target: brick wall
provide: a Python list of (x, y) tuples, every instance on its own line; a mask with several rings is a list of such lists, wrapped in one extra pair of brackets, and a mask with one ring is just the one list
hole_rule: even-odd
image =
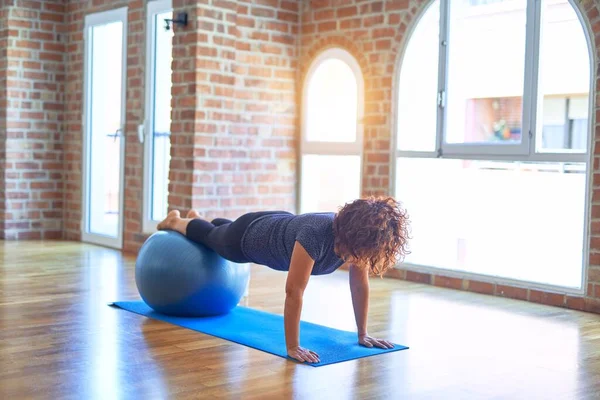
[(64, 6), (62, 1), (34, 1), (17, 0), (5, 3), (2, 14), (4, 27), (3, 36), (7, 50), (3, 54), (3, 128), (3, 174), (4, 178), (3, 215), (4, 226), (2, 237), (8, 239), (53, 239), (62, 237), (63, 181), (63, 142), (62, 131), (64, 103), (64, 61), (65, 55)]
[(238, 214), (253, 209), (281, 209), (291, 211), (295, 210), (296, 146), (296, 128), (299, 114), (296, 105), (297, 38), (299, 27), (299, 15), (298, 2), (291, 0), (257, 0), (239, 2), (237, 23), (235, 112), (239, 121), (232, 133), (240, 137), (231, 144), (245, 149), (240, 161), (227, 176), (234, 176), (240, 172), (247, 177), (242, 185), (228, 183), (231, 201)]
[(268, 208), (293, 210), (295, 194), (295, 140), (297, 112), (295, 102), (295, 74), (297, 65), (298, 2), (282, 0), (226, 1), (217, 0), (200, 3), (175, 0), (174, 9), (191, 12), (191, 27), (175, 32), (174, 44), (173, 99), (172, 151), (170, 195), (169, 202), (171, 208), (196, 208), (209, 217), (220, 215), (233, 218), (247, 211)]
[[(600, 56), (600, 0), (579, 0), (578, 5), (583, 14), (587, 30), (592, 38), (592, 54), (594, 58), (595, 72), (593, 76), (596, 80), (595, 85), (596, 91), (590, 94), (595, 110), (595, 115), (590, 116), (593, 120), (595, 129), (592, 133), (592, 142), (590, 146), (593, 156), (593, 162), (590, 166), (593, 170), (590, 195), (591, 199), (590, 221), (585, 221), (589, 224), (590, 242), (590, 250), (588, 263), (586, 297), (583, 301), (573, 299), (569, 305), (569, 298), (564, 299), (568, 307), (600, 313), (600, 149), (598, 140), (600, 136), (600, 108), (598, 92), (600, 85), (600, 78), (597, 67)], [(552, 299), (561, 306), (561, 299)], [(532, 300), (535, 301), (538, 295)], [(542, 295), (543, 300), (547, 299)]]
[(125, 162), (124, 213), (124, 250), (136, 252), (146, 238), (142, 233), (142, 211), (143, 175), (143, 144), (138, 141), (137, 126), (143, 123), (145, 116), (145, 92), (144, 88), (146, 57), (145, 53), (146, 35), (146, 13), (144, 0), (127, 1), (129, 9), (128, 19), (126, 100), (125, 150), (126, 158)]
[(6, 197), (5, 192), (5, 174), (6, 152), (6, 99), (7, 91), (6, 86), (8, 62), (8, 16), (9, 8), (5, 1), (0, 2), (0, 238), (5, 238), (5, 214), (6, 206), (5, 201)]
[[(422, 10), (429, 2), (424, 0), (348, 0), (343, 2), (335, 0), (312, 0), (304, 3), (301, 12), (301, 30), (300, 67), (303, 77), (316, 54), (329, 47), (336, 46), (345, 48), (352, 53), (361, 65), (365, 79), (365, 163), (363, 173), (363, 195), (378, 193), (391, 194), (389, 186), (389, 174), (391, 165), (390, 152), (393, 125), (392, 118), (392, 84), (399, 53), (406, 43), (408, 27), (415, 23)], [(389, 276), (441, 286), (521, 299), (564, 307), (600, 312), (600, 187), (600, 151), (596, 144), (594, 148), (594, 185), (592, 209), (590, 266), (588, 272), (588, 284), (585, 297), (572, 296), (493, 284), (403, 270), (392, 271)], [(600, 14), (598, 1), (586, 0), (577, 2), (596, 43), (596, 61), (600, 48)], [(600, 137), (600, 127), (596, 127), (595, 137)]]

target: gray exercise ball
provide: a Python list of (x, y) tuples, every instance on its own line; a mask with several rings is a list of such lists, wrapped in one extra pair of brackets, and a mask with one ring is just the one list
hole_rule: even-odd
[(213, 316), (227, 313), (237, 305), (245, 292), (250, 277), (250, 266), (246, 264), (237, 264), (224, 259), (206, 246), (194, 243), (179, 233), (172, 231), (158, 231), (148, 238), (141, 248), (137, 258), (135, 276), (137, 288), (144, 302), (157, 312), (168, 315), (190, 317)]

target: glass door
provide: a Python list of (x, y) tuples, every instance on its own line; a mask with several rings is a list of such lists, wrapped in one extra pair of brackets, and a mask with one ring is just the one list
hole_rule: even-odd
[(85, 20), (84, 134), (83, 213), (82, 240), (115, 248), (122, 248), (123, 234), (124, 139), (125, 103), (127, 7), (88, 15)]

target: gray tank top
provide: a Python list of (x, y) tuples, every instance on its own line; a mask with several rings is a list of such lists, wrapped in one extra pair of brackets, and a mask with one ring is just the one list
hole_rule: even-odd
[(334, 213), (311, 213), (298, 215), (286, 214), (269, 214), (255, 220), (247, 227), (242, 238), (242, 251), (248, 259), (255, 263), (265, 265), (275, 270), (288, 271), (290, 266), (292, 252), (296, 241), (300, 243), (315, 262), (311, 275), (322, 275), (331, 273), (340, 267), (345, 262), (334, 253), (334, 244), (333, 225)]

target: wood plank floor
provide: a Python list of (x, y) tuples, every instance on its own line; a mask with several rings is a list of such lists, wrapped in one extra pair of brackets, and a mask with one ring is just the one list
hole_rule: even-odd
[[(0, 242), (0, 399), (89, 399), (238, 398), (379, 399), (600, 399), (600, 316), (517, 301), (443, 289), (401, 281), (373, 279), (370, 332), (409, 346), (410, 350), (317, 368), (297, 364), (269, 354), (109, 307), (107, 303), (115, 300), (138, 299), (134, 278), (134, 258), (115, 251), (78, 243), (58, 242)], [(341, 272), (311, 280), (305, 296), (304, 320), (353, 331), (354, 325), (346, 272)], [(249, 306), (277, 313), (283, 312), (283, 286), (285, 274), (254, 267), (249, 297), (243, 301)]]

